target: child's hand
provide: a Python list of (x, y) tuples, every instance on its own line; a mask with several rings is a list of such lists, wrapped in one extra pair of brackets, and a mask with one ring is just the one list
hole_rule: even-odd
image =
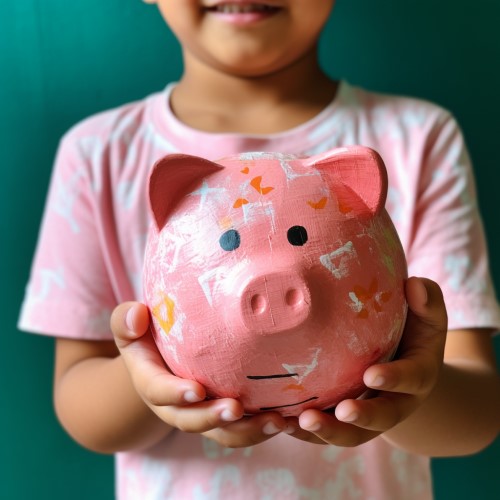
[(117, 346), (130, 374), (134, 387), (147, 406), (162, 420), (169, 425), (186, 432), (201, 433), (225, 446), (232, 447), (242, 447), (258, 444), (284, 429), (286, 425), (285, 419), (276, 413), (268, 413), (249, 418), (243, 418), (243, 407), (239, 401), (227, 398), (223, 399), (206, 400), (206, 392), (202, 385), (194, 381), (180, 378), (171, 373), (166, 366), (149, 331), (149, 315), (145, 305), (133, 302), (120, 304), (114, 311), (111, 320), (111, 326)]
[(359, 400), (345, 400), (338, 404), (334, 413), (323, 412), (316, 410), (306, 410), (296, 419), (289, 419), (289, 426), (295, 428), (293, 436), (307, 441), (345, 446), (356, 446), (368, 441), (394, 427), (415, 411), (424, 402), (435, 386), (442, 366), (447, 329), (447, 314), (441, 291), (437, 284), (427, 279), (411, 278), (406, 282), (406, 293), (409, 309), (403, 337), (395, 361), (372, 366), (364, 372), (364, 383), (371, 389), (379, 391), (374, 398)]

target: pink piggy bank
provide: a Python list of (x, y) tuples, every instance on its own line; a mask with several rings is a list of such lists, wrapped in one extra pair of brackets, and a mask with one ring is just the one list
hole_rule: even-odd
[(388, 360), (394, 355), (403, 330), (407, 308), (403, 287), (407, 272), (405, 257), (395, 229), (385, 209), (387, 174), (381, 157), (371, 149), (354, 145), (307, 158), (275, 153), (247, 153), (222, 159), (217, 162), (181, 154), (166, 156), (155, 165), (149, 184), (150, 204), (154, 220), (148, 236), (144, 272), (145, 301), (151, 312), (153, 337), (169, 368), (178, 376), (202, 383), (210, 397), (239, 398), (248, 414), (274, 410), (286, 416), (297, 415), (308, 408), (329, 409), (345, 398), (358, 398), (365, 390), (362, 375), (370, 365)]

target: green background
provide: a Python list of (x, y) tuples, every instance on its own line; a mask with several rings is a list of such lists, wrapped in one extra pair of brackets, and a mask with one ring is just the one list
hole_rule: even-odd
[[(58, 139), (68, 127), (91, 113), (140, 98), (180, 76), (181, 62), (178, 46), (155, 9), (137, 0), (12, 0), (0, 2), (0, 147), (2, 168), (0, 187), (0, 257), (2, 288), (3, 343), (0, 352), (0, 499), (110, 499), (113, 494), (113, 459), (91, 453), (76, 446), (57, 425), (51, 403), (53, 340), (17, 332), (16, 321), (33, 253), (51, 167)], [(500, 96), (500, 3), (496, 0), (378, 0), (339, 0), (322, 42), (321, 58), (329, 74), (376, 90), (414, 95), (435, 101), (453, 111), (463, 127), (475, 165), (482, 210), (488, 235), (495, 284), (500, 289), (500, 241), (498, 219), (498, 186), (500, 179), (498, 156)], [(434, 460), (435, 486), (437, 499), (500, 499), (500, 439), (475, 457)], [(495, 340), (498, 354), (500, 337)]]

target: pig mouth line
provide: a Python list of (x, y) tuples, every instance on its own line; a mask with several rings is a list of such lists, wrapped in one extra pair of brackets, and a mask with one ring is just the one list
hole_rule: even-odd
[(273, 410), (281, 408), (290, 407), (298, 405), (312, 401), (317, 399), (319, 398), (315, 396), (296, 403), (282, 405), (266, 407), (262, 407), (258, 410), (262, 411), (266, 411)]
[(287, 374), (282, 374), (262, 375), (253, 375), (247, 376), (248, 379), (253, 380), (273, 379), (278, 378), (284, 378), (295, 377), (299, 375), (296, 373), (285, 373)]

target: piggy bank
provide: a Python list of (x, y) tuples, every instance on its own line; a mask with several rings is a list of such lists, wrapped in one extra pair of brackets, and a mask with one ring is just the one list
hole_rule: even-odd
[(153, 337), (168, 367), (178, 376), (201, 382), (210, 398), (229, 397), (240, 400), (248, 414), (274, 410), (286, 416), (297, 415), (308, 408), (329, 409), (345, 398), (357, 398), (367, 390), (362, 381), (364, 371), (372, 364), (388, 361), (394, 355), (404, 327), (407, 307), (403, 289), (407, 271), (404, 254), (395, 229), (385, 209), (387, 174), (381, 157), (371, 149), (353, 145), (310, 157), (273, 153), (246, 153), (214, 161), (181, 154), (167, 155), (154, 166), (149, 183), (149, 198), (153, 221), (148, 235), (143, 276), (145, 301), (151, 312)]

